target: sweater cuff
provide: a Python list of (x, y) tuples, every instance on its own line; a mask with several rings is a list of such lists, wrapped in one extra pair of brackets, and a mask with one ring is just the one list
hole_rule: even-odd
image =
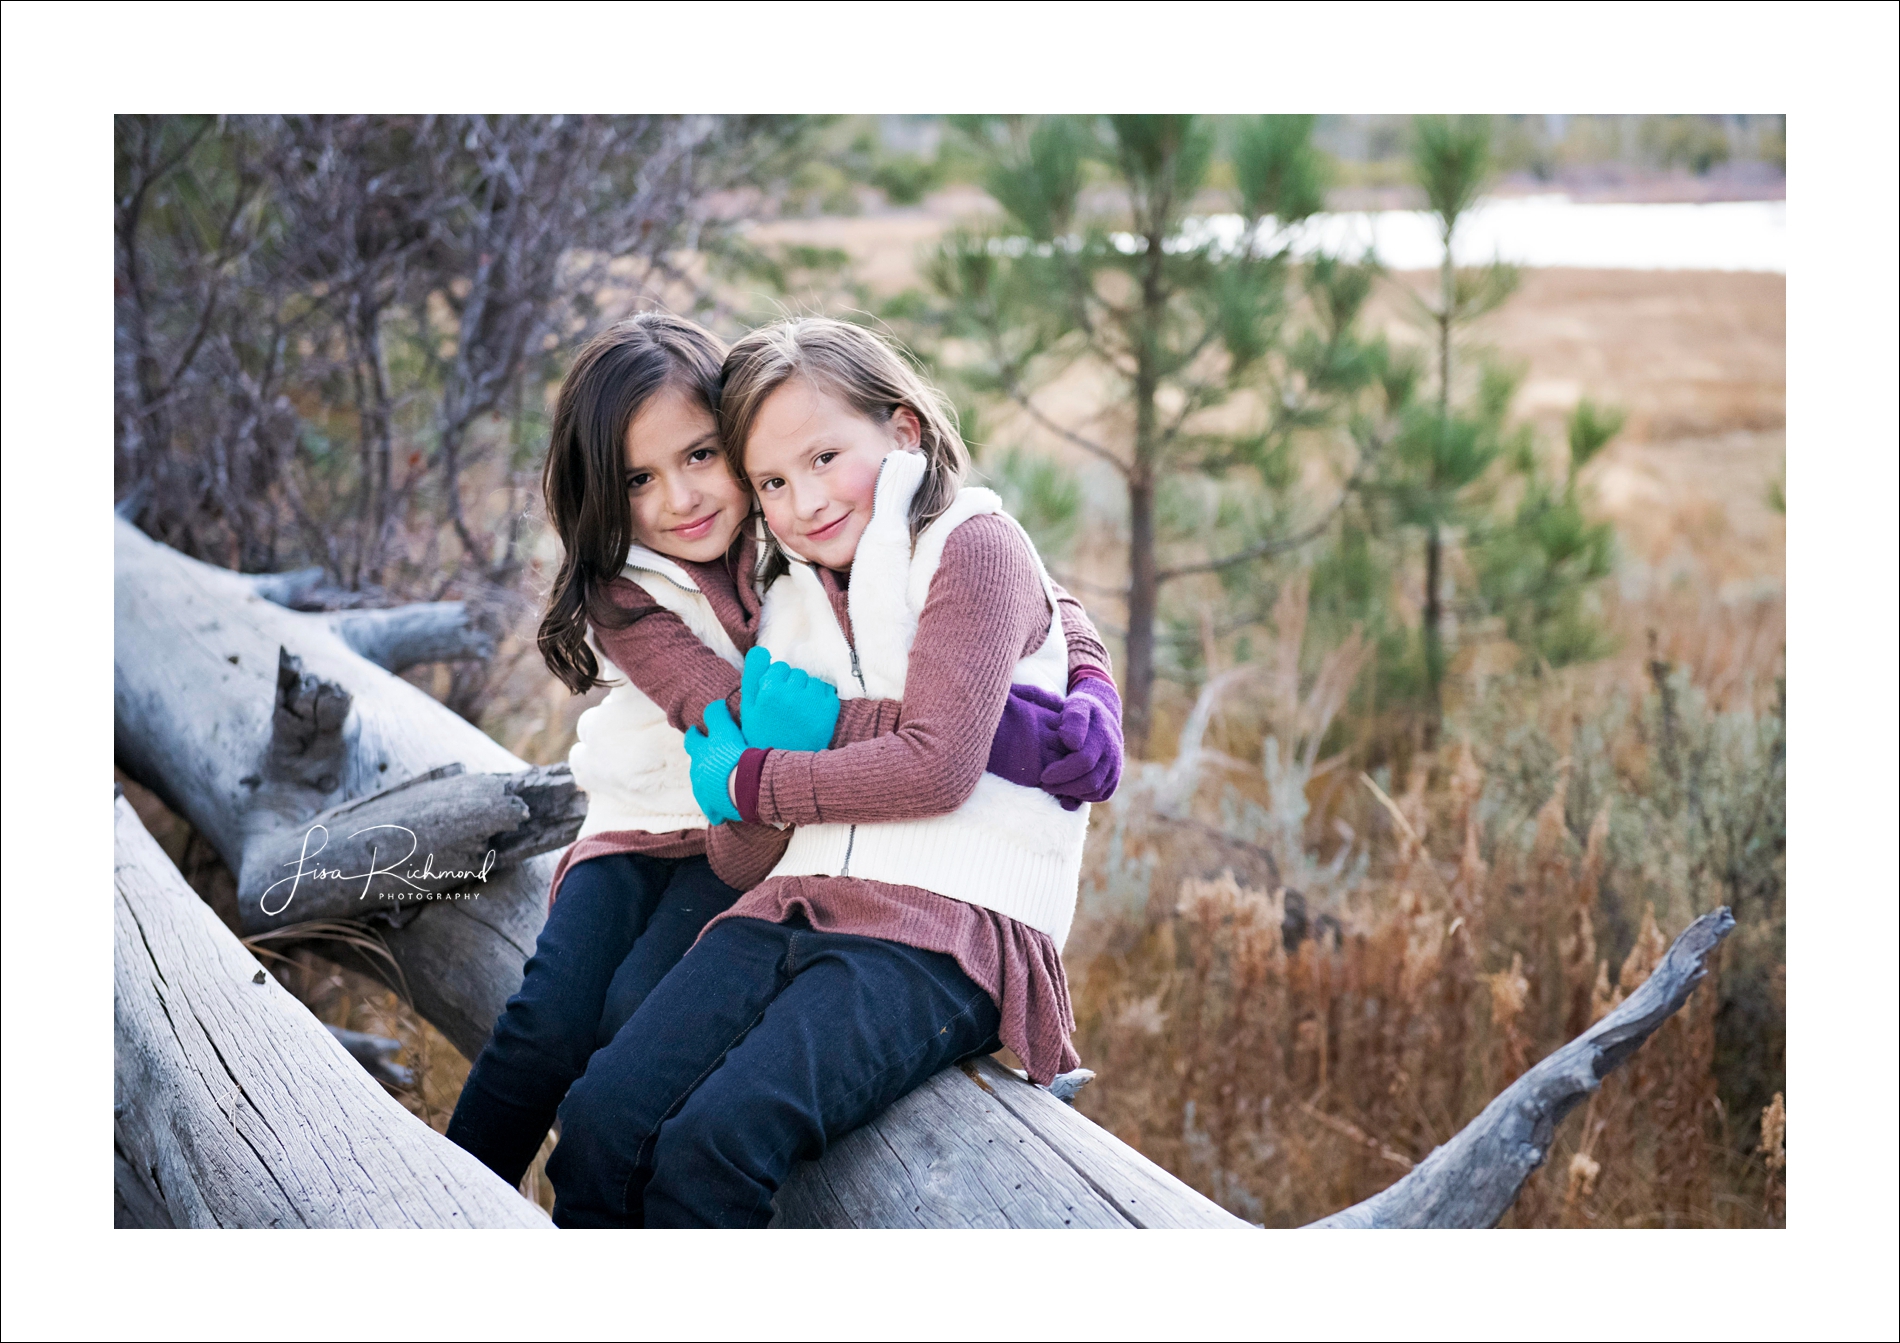
[(761, 778), (768, 750), (748, 747), (741, 756), (733, 777), (733, 795), (742, 820), (753, 823), (759, 821), (759, 801)]
[(1071, 694), (1081, 681), (1093, 679), (1106, 683), (1111, 689), (1115, 689), (1113, 679), (1103, 670), (1086, 665), (1074, 668), (1069, 677), (1068, 690)]

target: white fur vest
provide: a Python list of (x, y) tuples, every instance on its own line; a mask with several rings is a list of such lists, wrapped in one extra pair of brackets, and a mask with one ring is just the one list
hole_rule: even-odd
[[(996, 911), (1049, 935), (1060, 950), (1073, 918), (1089, 809), (1067, 810), (1042, 790), (1015, 785), (986, 772), (969, 798), (948, 815), (901, 822), (801, 825), (771, 876), (841, 876), (918, 887)], [(924, 475), (922, 455), (901, 450), (885, 457), (876, 488), (873, 511), (853, 560), (848, 605), (856, 648), (849, 646), (815, 572), (797, 560), (765, 594), (758, 641), (778, 658), (835, 684), (841, 698), (903, 698), (910, 647), (946, 542), (956, 527), (976, 515), (1003, 514), (998, 496), (986, 489), (968, 486), (911, 544), (908, 506)], [(1049, 634), (1039, 649), (1016, 663), (1011, 681), (1065, 694), (1069, 652), (1050, 581), (1037, 555), (1036, 564), (1052, 614)]]
[[(589, 641), (601, 665), (601, 678), (612, 687), (601, 703), (581, 714), (569, 762), (577, 785), (588, 794), (588, 810), (578, 837), (609, 830), (642, 830), (658, 834), (706, 828), (707, 821), (691, 792), (690, 761), (683, 746), (683, 733), (668, 722), (664, 712), (607, 659), (590, 632)], [(680, 617), (693, 634), (737, 669), (743, 660), (689, 573), (673, 560), (637, 545), (631, 547), (622, 574), (648, 592), (663, 608)]]

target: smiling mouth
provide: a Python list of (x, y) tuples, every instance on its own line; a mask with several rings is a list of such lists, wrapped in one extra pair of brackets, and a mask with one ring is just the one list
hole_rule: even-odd
[(707, 534), (719, 515), (716, 511), (698, 520), (673, 529), (674, 535), (689, 540), (697, 540)]
[(823, 541), (831, 538), (842, 524), (851, 515), (847, 512), (825, 526), (806, 533), (804, 539), (808, 541)]

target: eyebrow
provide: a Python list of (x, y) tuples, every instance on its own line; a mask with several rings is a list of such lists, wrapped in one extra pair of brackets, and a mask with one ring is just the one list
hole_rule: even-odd
[[(717, 431), (710, 431), (682, 447), (679, 453), (684, 454), (709, 446), (717, 450), (720, 446)], [(624, 475), (627, 480), (638, 474), (651, 473), (652, 467), (626, 467)]]

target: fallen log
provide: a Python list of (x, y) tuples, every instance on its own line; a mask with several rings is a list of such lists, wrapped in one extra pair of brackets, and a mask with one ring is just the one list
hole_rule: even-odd
[(392, 672), (435, 661), (485, 660), (495, 653), (494, 637), (475, 623), (468, 605), (459, 601), (411, 603), (390, 607), (363, 607), (364, 594), (329, 587), (324, 569), (318, 566), (286, 573), (247, 576), (254, 592), (277, 605), (304, 612), (332, 611), (329, 622), (342, 639), (364, 657)]
[(986, 1056), (948, 1069), (833, 1146), (822, 1160), (799, 1166), (776, 1197), (774, 1228), (939, 1227), (1250, 1229), (1247, 1224), (1117, 1139), (1052, 1094)]
[(467, 1154), (412, 1116), (371, 1078), (343, 1044), (270, 976), (189, 887), (122, 797), (115, 808), (114, 1025), (115, 1062), (115, 1221), (118, 1225), (193, 1227), (549, 1227), (541, 1211)]
[[(290, 611), (259, 596), (259, 582), (188, 559), (118, 521), (116, 546), (115, 738), (119, 763), (207, 837), (255, 899), (316, 823), (407, 825), (427, 811), (430, 846), (486, 842), (513, 851), (514, 865), (492, 868), (465, 898), (389, 909), (382, 934), (400, 971), (366, 960), (357, 964), (406, 988), (419, 1012), (472, 1058), (515, 987), (542, 921), (554, 854), (580, 818), (580, 798), (556, 770), (533, 771), (490, 738), (347, 643), (330, 614)], [(1243, 1223), (1058, 1100), (988, 1059), (947, 1070), (794, 1175), (779, 1196), (775, 1226), (1006, 1226), (1245, 1227)], [(1720, 910), (1685, 931), (1651, 981), (1596, 1027), (1521, 1077), (1469, 1126), (1389, 1190), (1316, 1226), (1493, 1226), (1547, 1152), (1554, 1124), (1676, 1008), (1701, 977), (1704, 958), (1733, 922)]]
[[(115, 753), (119, 764), (204, 835), (234, 874), (245, 874), (247, 847), (302, 836), (321, 813), (451, 765), (471, 774), (521, 776), (528, 765), (419, 689), (365, 658), (342, 638), (329, 614), (291, 611), (260, 596), (252, 578), (196, 561), (146, 537), (121, 518), (115, 520)], [(558, 858), (545, 852), (490, 874), (472, 899), (427, 903), (406, 922), (380, 930), (419, 1011), (467, 1056), (477, 1054), (520, 974), (545, 913), (547, 887)], [(365, 961), (359, 967), (381, 975), (384, 967)], [(441, 837), (419, 834), (426, 847)]]
[(513, 775), (471, 773), (453, 763), (362, 798), (324, 810), (308, 820), (255, 828), (249, 833), (236, 883), (242, 931), (247, 935), (299, 922), (380, 914), (399, 927), (428, 900), (479, 888), (493, 874), (531, 856), (563, 848), (578, 834), (586, 804), (565, 765), (525, 769)]

